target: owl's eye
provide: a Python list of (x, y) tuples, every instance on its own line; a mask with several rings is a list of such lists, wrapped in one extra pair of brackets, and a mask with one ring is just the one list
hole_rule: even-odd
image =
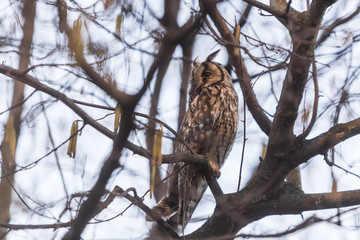
[(203, 77), (206, 78), (210, 78), (212, 76), (212, 72), (208, 71), (206, 71), (203, 73)]

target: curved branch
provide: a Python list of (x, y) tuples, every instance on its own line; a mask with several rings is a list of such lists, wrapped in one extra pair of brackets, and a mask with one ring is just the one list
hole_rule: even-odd
[(326, 153), (330, 148), (345, 140), (354, 136), (360, 134), (360, 118), (358, 118), (343, 124), (338, 124), (330, 128), (329, 130), (310, 140), (305, 141), (305, 144), (302, 150), (301, 158), (296, 159), (298, 164), (304, 162), (304, 159), (308, 159), (318, 154)]
[(255, 234), (240, 234), (236, 235), (236, 237), (249, 238), (279, 238), (289, 234), (294, 233), (305, 228), (313, 225), (316, 223), (326, 222), (336, 224), (338, 224), (331, 220), (335, 219), (333, 218), (338, 218), (340, 214), (342, 214), (350, 212), (358, 209), (360, 207), (356, 207), (345, 211), (339, 212), (335, 215), (333, 215), (325, 219), (317, 217), (315, 214), (312, 216), (302, 221), (302, 222), (295, 226), (282, 232), (271, 234), (265, 234), (261, 235)]
[(308, 126), (304, 132), (297, 137), (299, 138), (306, 138), (311, 131), (314, 125), (317, 118), (318, 107), (319, 99), (319, 88), (317, 76), (317, 71), (315, 59), (312, 64), (313, 64), (313, 71), (312, 71), (314, 87), (314, 99), (312, 115), (310, 122)]

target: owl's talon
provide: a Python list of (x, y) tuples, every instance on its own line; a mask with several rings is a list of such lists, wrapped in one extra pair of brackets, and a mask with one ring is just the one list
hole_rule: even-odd
[(209, 162), (209, 163), (211, 170), (211, 177), (216, 178), (216, 179), (220, 177), (221, 173), (219, 167), (217, 166), (218, 165), (212, 162)]
[(221, 174), (220, 169), (213, 169), (213, 178), (214, 176), (217, 180), (219, 178)]

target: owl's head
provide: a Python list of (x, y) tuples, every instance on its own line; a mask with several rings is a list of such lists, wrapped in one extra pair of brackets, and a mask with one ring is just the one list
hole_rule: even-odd
[(201, 88), (207, 87), (216, 84), (226, 84), (224, 85), (232, 84), (232, 81), (226, 69), (220, 64), (216, 62), (212, 62), (212, 61), (220, 50), (217, 50), (209, 55), (204, 62), (199, 62), (197, 57), (194, 62), (192, 73), (191, 86), (193, 92)]

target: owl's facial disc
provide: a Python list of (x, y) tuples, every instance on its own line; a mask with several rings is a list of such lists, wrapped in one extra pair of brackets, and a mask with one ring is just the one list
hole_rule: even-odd
[(201, 81), (204, 86), (208, 86), (215, 83), (220, 82), (224, 79), (224, 73), (222, 69), (219, 65), (220, 64), (209, 62), (205, 62), (201, 64), (201, 65), (198, 69), (198, 74), (201, 76), (197, 76)]

